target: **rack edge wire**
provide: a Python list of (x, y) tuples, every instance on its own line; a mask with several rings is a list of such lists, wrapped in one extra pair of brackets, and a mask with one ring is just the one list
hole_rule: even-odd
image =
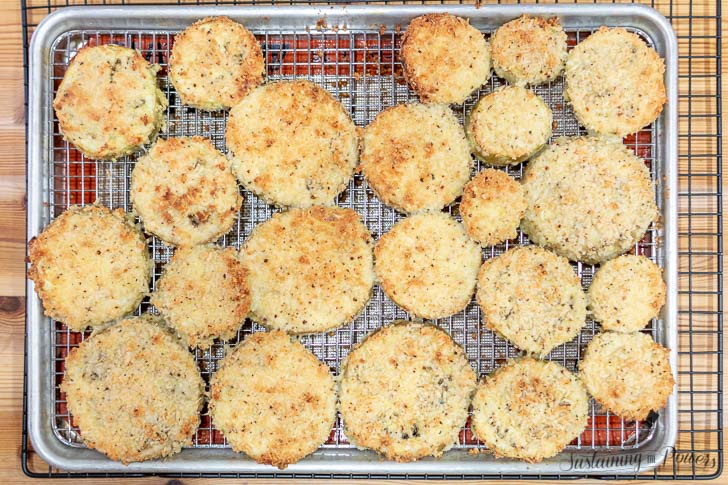
[[(388, 474), (300, 474), (271, 472), (273, 473), (253, 473), (237, 474), (215, 473), (183, 473), (163, 476), (186, 477), (204, 477), (219, 478), (226, 477), (249, 478), (261, 477), (300, 478), (531, 478), (576, 478), (575, 475), (562, 474), (538, 475), (491, 475), (473, 476), (442, 474), (431, 475), (415, 474), (392, 475)], [(29, 476), (38, 477), (96, 477), (141, 476), (137, 473), (124, 474), (102, 473), (70, 473), (49, 469), (48, 473), (36, 472), (29, 467), (29, 452), (27, 430), (27, 375), (25, 375), (24, 384), (22, 463), (24, 472)], [(598, 478), (638, 478), (642, 479), (651, 478), (659, 479), (670, 478), (711, 478), (720, 474), (720, 465), (712, 475), (700, 475), (695, 473), (695, 464), (693, 463), (693, 474), (679, 475), (673, 465), (674, 474), (661, 475), (656, 471), (645, 474), (632, 476), (618, 475), (597, 475)], [(27, 112), (28, 66), (27, 60), (28, 50), (29, 30), (32, 26), (28, 22), (28, 6), (25, 0), (21, 0), (23, 26), (24, 68)], [(722, 233), (721, 208), (719, 203), (717, 215), (718, 255), (718, 293), (722, 296), (722, 282), (719, 277), (722, 273)], [(717, 165), (718, 190), (717, 199), (721, 200), (720, 185), (721, 176), (720, 127), (721, 112), (719, 103), (717, 107), (718, 131), (716, 135), (718, 140)], [(722, 415), (721, 403), (722, 393), (722, 373), (718, 381), (718, 410), (719, 422)], [(722, 337), (722, 303), (719, 299), (716, 316), (719, 320), (718, 337)], [(720, 5), (718, 5), (716, 15), (717, 25), (716, 42), (719, 49), (720, 35)], [(722, 429), (718, 429), (719, 439), (718, 461), (722, 463)], [(722, 361), (722, 342), (720, 342), (717, 357), (720, 372)], [(718, 50), (717, 60), (718, 72), (716, 80), (719, 89), (720, 83), (720, 58)], [(254, 0), (250, 2), (219, 2), (229, 4), (255, 4)], [(199, 2), (195, 4), (218, 5), (218, 2)], [(47, 8), (49, 12), (57, 8), (49, 4)], [(692, 335), (692, 311), (689, 315)], [(681, 155), (681, 159), (687, 156), (689, 162), (691, 154)], [(692, 289), (692, 272), (688, 275)], [(694, 447), (689, 453), (701, 452)], [(301, 3), (292, 1), (286, 5)], [(687, 116), (691, 116), (692, 104)], [(691, 359), (690, 375), (693, 372)], [(403, 2), (385, 2), (401, 4)]]

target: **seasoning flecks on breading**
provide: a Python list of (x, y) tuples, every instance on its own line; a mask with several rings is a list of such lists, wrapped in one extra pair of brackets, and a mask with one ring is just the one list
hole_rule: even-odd
[(179, 96), (184, 104), (210, 111), (231, 108), (253, 89), (263, 82), (265, 73), (265, 65), (261, 47), (254, 35), (242, 25), (226, 17), (211, 17), (199, 20), (176, 36), (169, 62), (169, 78)]
[(215, 149), (210, 140), (200, 137), (177, 137), (159, 140), (151, 147), (150, 151), (137, 162), (131, 177), (130, 197), (135, 210), (142, 220), (145, 230), (155, 235), (167, 243), (176, 246), (190, 246), (213, 241), (230, 230), (239, 212), (242, 202), (230, 163), (224, 155)]
[(307, 209), (292, 209), (287, 212), (274, 214), (272, 218), (256, 227), (241, 249), (242, 261), (248, 272), (251, 295), (250, 317), (260, 324), (272, 329), (278, 329), (297, 334), (321, 332), (338, 327), (350, 321), (368, 302), (374, 282), (374, 275), (371, 236), (356, 212), (350, 209), (317, 206)]
[(233, 450), (245, 453), (257, 462), (272, 465), (282, 469), (315, 451), (329, 437), (336, 415), (336, 401), (335, 382), (328, 368), (301, 344), (281, 331), (255, 333), (249, 336), (229, 355), (222, 361), (221, 366), (211, 381), (210, 413), (215, 427), (221, 430)]
[(28, 243), (29, 270), (28, 277), (35, 282), (35, 289), (41, 299), (46, 315), (65, 323), (71, 330), (80, 331), (89, 326), (98, 326), (122, 317), (136, 309), (148, 291), (153, 265), (143, 234), (128, 215), (121, 208), (113, 211), (99, 205), (71, 206), (56, 219), (38, 236)]
[(373, 449), (388, 459), (403, 462), (413, 461), (426, 456), (440, 456), (457, 442), (459, 433), (467, 418), (470, 399), (476, 384), (476, 376), (463, 351), (443, 330), (428, 324), (398, 321), (386, 326), (370, 335), (353, 349), (342, 365), (340, 385), (340, 410), (347, 438), (357, 447)]
[(280, 207), (307, 207), (332, 204), (336, 196), (345, 189), (358, 163), (359, 142), (357, 129), (342, 105), (326, 90), (309, 81), (297, 80), (270, 83), (256, 88), (231, 110), (226, 129), (226, 139), (236, 176), (243, 186), (268, 202)]
[(465, 228), (469, 235), (483, 246), (495, 245), (509, 239), (517, 238), (518, 232), (518, 227), (527, 207), (525, 196), (521, 184), (502, 171), (493, 169), (484, 169), (466, 184), (460, 205), (459, 210)]
[(412, 20), (403, 35), (400, 53), (404, 67), (404, 75), (412, 89), (419, 95), (421, 101), (428, 103), (459, 104), (464, 102), (472, 93), (486, 82), (491, 74), (490, 49), (482, 33), (470, 25), (467, 19), (445, 13), (423, 15)]
[(63, 137), (74, 145), (87, 157), (92, 159), (113, 160), (132, 153), (143, 145), (152, 142), (163, 125), (167, 101), (157, 84), (156, 74), (158, 67), (149, 64), (138, 51), (115, 45), (89, 46), (81, 48), (71, 61), (55, 96), (53, 105)]
[(205, 386), (194, 358), (177, 338), (161, 324), (160, 318), (149, 315), (127, 319), (95, 333), (70, 352), (65, 362), (65, 373), (60, 390), (65, 393), (68, 408), (85, 444), (124, 464), (166, 457), (179, 452), (183, 447), (192, 445), (192, 439), (199, 425)]
[(646, 326), (652, 318), (657, 317), (666, 300), (666, 285), (662, 277), (661, 269), (646, 257), (633, 255), (624, 255), (603, 264), (596, 273), (589, 288), (589, 305), (596, 321), (600, 322), (603, 329), (624, 332), (632, 332), (640, 330)]

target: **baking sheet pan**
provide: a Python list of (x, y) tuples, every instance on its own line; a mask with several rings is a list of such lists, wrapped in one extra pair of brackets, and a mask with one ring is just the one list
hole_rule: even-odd
[[(559, 17), (574, 44), (600, 25), (623, 26), (640, 34), (665, 58), (668, 105), (655, 123), (625, 142), (647, 161), (657, 188), (656, 199), (662, 216), (636, 248), (664, 267), (669, 296), (661, 317), (647, 329), (658, 341), (672, 349), (671, 362), (676, 373), (676, 194), (669, 189), (676, 189), (677, 43), (668, 22), (652, 9), (635, 5), (505, 6), (364, 6), (234, 7), (88, 7), (63, 9), (47, 17), (34, 33), (30, 53), (28, 202), (28, 238), (34, 237), (69, 204), (94, 202), (129, 209), (128, 180), (135, 156), (114, 163), (85, 160), (60, 138), (51, 107), (52, 97), (67, 63), (78, 48), (88, 43), (120, 43), (140, 49), (152, 61), (164, 65), (174, 34), (201, 17), (225, 15), (243, 23), (259, 37), (267, 57), (269, 80), (307, 77), (329, 89), (347, 107), (358, 126), (363, 126), (385, 107), (416, 99), (403, 82), (397, 52), (400, 34), (410, 19), (421, 14), (444, 11), (468, 17), (477, 28), (488, 34), (501, 24), (524, 13)], [(534, 465), (471, 452), (483, 448), (465, 426), (458, 445), (442, 457), (405, 464), (381, 461), (374, 453), (353, 448), (347, 442), (338, 418), (329, 441), (310, 457), (288, 468), (290, 473), (419, 473), (477, 475), (487, 473), (599, 474), (634, 473), (657, 466), (675, 439), (677, 418), (675, 394), (666, 407), (645, 423), (627, 423), (592, 405), (590, 428), (560, 456)], [(124, 466), (84, 447), (70, 421), (59, 387), (64, 356), (84, 337), (43, 316), (41, 305), (29, 280), (27, 312), (30, 435), (35, 449), (51, 464), (65, 470), (123, 472), (274, 472), (272, 467), (256, 464), (241, 454), (234, 454), (205, 415), (192, 447), (169, 459)], [(368, 308), (352, 324), (330, 334), (302, 338), (304, 343), (335, 371), (350, 347), (372, 330), (394, 319), (408, 317), (376, 288)], [(518, 351), (482, 327), (479, 309), (472, 302), (464, 312), (437, 322), (465, 347), (468, 357), (482, 377)], [(225, 113), (207, 114), (181, 106), (162, 74), (162, 82), (170, 100), (167, 136), (202, 134), (223, 150)], [(402, 217), (380, 204), (357, 175), (338, 203), (358, 211), (376, 237)], [(237, 225), (219, 243), (239, 247), (254, 225), (270, 217), (273, 210), (248, 192)], [(552, 108), (557, 124), (554, 135), (583, 134), (562, 96), (563, 79), (536, 89)], [(599, 327), (589, 321), (577, 340), (555, 349), (548, 357), (574, 369), (583, 348)], [(209, 378), (227, 349), (221, 344), (196, 353), (204, 377)], [(159, 270), (172, 251), (154, 239), (149, 245)], [(481, 95), (497, 87), (501, 81), (494, 77), (479, 93), (455, 111), (461, 118)], [(528, 243), (522, 234), (518, 240), (484, 250), (484, 257), (495, 256), (514, 244)], [(594, 267), (574, 265), (585, 286), (589, 284)], [(237, 337), (261, 329), (247, 322)], [(519, 179), (521, 165), (507, 170)]]

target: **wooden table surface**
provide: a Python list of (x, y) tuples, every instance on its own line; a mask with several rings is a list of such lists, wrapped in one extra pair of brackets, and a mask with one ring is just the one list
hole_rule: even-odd
[[(25, 254), (25, 174), (23, 82), (20, 8), (18, 0), (0, 0), (0, 354), (0, 481), (14, 484), (28, 479), (22, 473), (20, 466), (23, 365)], [(128, 479), (124, 483), (167, 483), (168, 479), (161, 478)], [(213, 483), (210, 481), (185, 479), (175, 483)], [(676, 9), (685, 8), (690, 0), (678, 0)], [(725, 88), (727, 76), (726, 61), (723, 65), (723, 82)], [(713, 483), (728, 484), (725, 474)], [(728, 24), (723, 19), (723, 32), (727, 31)], [(266, 483), (272, 480), (259, 480), (255, 483)], [(728, 2), (724, 1), (723, 8), (728, 7)], [(698, 130), (697, 120), (693, 128)], [(92, 484), (93, 480), (82, 480)]]

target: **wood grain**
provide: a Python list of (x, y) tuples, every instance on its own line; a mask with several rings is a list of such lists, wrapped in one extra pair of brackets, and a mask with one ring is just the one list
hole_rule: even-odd
[[(25, 288), (25, 179), (22, 52), (19, 1), (15, 0), (0, 0), (0, 279), (0, 442), (0, 480), (7, 483), (17, 483), (27, 480), (20, 470), (20, 456)], [(681, 59), (680, 75), (697, 74), (709, 77), (694, 80), (680, 79), (680, 89), (684, 94), (690, 87), (695, 95), (715, 95), (714, 78), (709, 78), (717, 72), (715, 59), (706, 58)], [(677, 20), (675, 24), (683, 56), (690, 54), (696, 56), (714, 54), (715, 39), (694, 40), (691, 52), (687, 48), (687, 34), (716, 35), (712, 19), (693, 21), (692, 26), (685, 20)], [(715, 217), (694, 218), (689, 228), (686, 219), (680, 219), (679, 229), (682, 234), (690, 230), (706, 234), (693, 237), (690, 242), (683, 236), (680, 241), (680, 250), (716, 251), (716, 225)], [(714, 138), (692, 139), (689, 147), (694, 157), (680, 159), (680, 172), (687, 171), (689, 162), (693, 172), (714, 172), (718, 148)], [(706, 2), (675, 1), (671, 13), (668, 0), (657, 0), (656, 5), (663, 13), (677, 15), (714, 15), (715, 7)], [(689, 323), (686, 315), (680, 315), (680, 348), (707, 349), (717, 347), (716, 336), (710, 333), (687, 335)], [(705, 176), (680, 179), (679, 193), (710, 193), (717, 191), (717, 177)], [(716, 133), (715, 119), (707, 117), (688, 120), (681, 117), (680, 135)], [(718, 201), (716, 197), (707, 195), (703, 197), (693, 197), (689, 208), (686, 197), (680, 200), (680, 212), (716, 212)], [(681, 310), (692, 300), (693, 308), (715, 311), (718, 297), (714, 295), (681, 296)], [(693, 421), (708, 429), (717, 427), (715, 412), (680, 416), (683, 429)], [(169, 480), (162, 477), (126, 480), (129, 484), (196, 483), (216, 483), (211, 480)], [(693, 257), (691, 271), (714, 272), (718, 270), (715, 257)], [(715, 98), (696, 98), (692, 100), (692, 112), (715, 112)], [(692, 278), (693, 290), (715, 290), (715, 274)], [(710, 374), (697, 374), (692, 377), (694, 389), (709, 389), (716, 384)], [(715, 373), (714, 362), (696, 355), (693, 362), (693, 370)], [(695, 316), (692, 321), (692, 330), (712, 330), (716, 324), (708, 317)], [(697, 438), (701, 446), (713, 448), (718, 445), (716, 433), (704, 433)], [(31, 23), (37, 23), (46, 14), (46, 10), (34, 10), (30, 17)], [(681, 371), (689, 370), (689, 357), (682, 356), (678, 365)], [(690, 384), (688, 375), (680, 375), (679, 388), (684, 389)], [(44, 465), (34, 454), (31, 467), (43, 471)], [(687, 153), (688, 137), (682, 136), (680, 154)], [(680, 257), (681, 271), (688, 271), (688, 258)], [(680, 289), (686, 288), (690, 282), (685, 274), (680, 279)], [(687, 113), (688, 100), (682, 99), (680, 105), (680, 113)], [(705, 398), (704, 407), (708, 409), (718, 404)], [(689, 435), (682, 434), (679, 441), (689, 444)], [(681, 393), (681, 405), (687, 404), (688, 395)], [(714, 483), (728, 484), (728, 478), (722, 477)], [(259, 480), (254, 483), (267, 484), (274, 480)], [(723, 32), (728, 31), (728, 24), (723, 20)], [(724, 62), (723, 72), (724, 80), (728, 71)], [(728, 2), (723, 1), (723, 9), (728, 8)]]

